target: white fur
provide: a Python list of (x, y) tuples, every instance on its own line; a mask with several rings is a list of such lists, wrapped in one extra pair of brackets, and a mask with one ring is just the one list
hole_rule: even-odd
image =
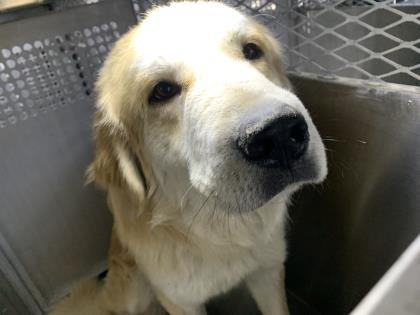
[[(129, 62), (111, 55), (102, 72), (99, 87), (99, 108), (106, 119), (124, 127), (124, 120), (136, 115), (129, 113), (141, 107), (142, 121), (138, 121), (142, 139), (141, 161), (148, 161), (158, 188), (146, 203), (146, 189), (125, 146), (113, 145), (118, 160), (120, 172), (131, 190), (110, 183), (107, 188), (109, 203), (114, 215), (116, 236), (144, 277), (129, 278), (127, 286), (130, 296), (142, 299), (142, 303), (117, 302), (134, 315), (136, 305), (142, 305), (137, 311), (144, 311), (155, 296), (171, 315), (203, 315), (205, 302), (243, 282), (247, 285), (264, 315), (288, 315), (284, 289), (283, 264), (286, 258), (284, 228), (287, 203), (291, 196), (304, 182), (292, 183), (258, 209), (252, 208), (258, 198), (259, 170), (238, 158), (231, 145), (231, 140), (244, 113), (255, 111), (269, 103), (277, 113), (298, 112), (307, 122), (311, 141), (308, 150), (317, 168), (317, 176), (308, 182), (320, 182), (326, 177), (327, 169), (324, 148), (318, 133), (301, 101), (294, 95), (284, 75), (275, 63), (280, 61), (280, 51), (269, 33), (255, 22), (237, 11), (218, 2), (181, 2), (154, 9), (118, 46), (119, 51), (129, 51), (132, 56), (127, 72), (121, 78), (124, 82), (113, 81), (107, 85), (116, 71), (113, 64)], [(149, 92), (159, 80), (173, 80), (183, 87), (182, 93), (164, 104), (145, 104)], [(260, 41), (265, 50), (264, 59), (252, 63), (242, 57), (241, 47), (247, 40)], [(143, 96), (132, 104), (125, 104), (113, 101), (113, 94), (109, 90), (120, 92), (133, 87), (129, 94), (141, 89)], [(110, 297), (113, 287), (108, 280), (103, 289)], [(135, 288), (149, 287), (155, 295), (145, 294)], [(143, 280), (141, 285), (136, 286), (131, 282)]]

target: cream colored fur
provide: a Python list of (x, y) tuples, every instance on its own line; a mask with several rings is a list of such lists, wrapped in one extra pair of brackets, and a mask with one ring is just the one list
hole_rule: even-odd
[[(286, 257), (284, 227), (287, 203), (291, 194), (304, 183), (296, 183), (289, 186), (260, 208), (249, 212), (241, 199), (251, 198), (258, 178), (250, 178), (247, 168), (232, 158), (227, 141), (238, 123), (240, 115), (266, 102), (284, 104), (305, 116), (311, 137), (309, 152), (314, 155), (319, 174), (312, 182), (322, 181), (327, 172), (323, 145), (306, 109), (294, 94), (281, 66), (281, 52), (276, 41), (264, 27), (235, 10), (216, 2), (180, 2), (152, 9), (141, 22), (118, 41), (106, 60), (97, 82), (96, 157), (88, 171), (88, 177), (107, 191), (109, 205), (114, 217), (114, 229), (109, 261), (109, 273), (102, 283), (91, 282), (74, 291), (52, 311), (56, 315), (85, 314), (149, 314), (162, 312), (161, 305), (172, 315), (205, 315), (204, 303), (213, 297), (245, 282), (264, 315), (288, 315), (284, 289), (283, 263)], [(147, 100), (153, 86), (162, 79), (179, 82), (183, 92), (166, 104), (151, 105)], [(264, 59), (252, 62), (243, 59), (241, 45), (247, 41), (257, 42), (264, 51)], [(240, 196), (236, 188), (241, 185), (243, 192)]]

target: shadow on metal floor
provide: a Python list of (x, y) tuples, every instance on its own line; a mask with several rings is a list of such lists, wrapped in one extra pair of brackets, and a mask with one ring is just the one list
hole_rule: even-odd
[[(245, 287), (241, 286), (224, 295), (218, 297), (209, 302), (206, 307), (209, 315), (261, 315), (256, 305), (249, 292)], [(288, 302), (291, 315), (320, 315), (320, 313), (313, 309), (293, 293), (289, 291), (288, 294)]]

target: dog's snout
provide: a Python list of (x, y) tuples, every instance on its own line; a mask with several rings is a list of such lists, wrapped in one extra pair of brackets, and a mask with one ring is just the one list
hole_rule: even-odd
[(288, 115), (279, 117), (266, 123), (256, 122), (249, 124), (244, 128), (243, 127), (237, 142), (238, 147), (248, 161), (264, 167), (279, 167), (290, 168), (293, 163), (301, 158), (307, 150), (309, 139), (308, 127), (303, 116), (299, 115)]

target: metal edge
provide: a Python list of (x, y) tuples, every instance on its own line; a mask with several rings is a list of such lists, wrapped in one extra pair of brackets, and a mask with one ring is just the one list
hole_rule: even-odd
[(42, 314), (42, 305), (45, 301), (39, 291), (31, 280), (29, 276), (25, 271), (24, 267), (20, 264), (18, 259), (14, 254), (9, 245), (1, 233), (0, 234), (0, 268), (4, 274), (5, 278), (9, 281), (10, 285), (14, 288), (17, 294), (22, 300), (33, 314)]
[(317, 82), (321, 82), (331, 84), (335, 84), (346, 85), (350, 87), (355, 87), (359, 88), (362, 87), (372, 89), (385, 89), (391, 92), (393, 91), (401, 93), (413, 93), (420, 94), (420, 87), (412, 86), (403, 84), (382, 82), (376, 81), (363, 80), (350, 78), (339, 77), (335, 77), (309, 73), (301, 73), (290, 71), (286, 74), (292, 79), (301, 79), (316, 80)]
[(360, 303), (355, 308), (351, 315), (377, 315), (382, 314), (381, 305), (385, 300), (387, 305), (392, 304), (394, 308), (398, 308), (399, 315), (406, 315), (415, 314), (410, 312), (407, 305), (411, 301), (415, 306), (418, 302), (418, 295), (419, 289), (413, 288), (410, 290), (404, 290), (404, 292), (397, 289), (403, 287), (406, 289), (412, 285), (406, 281), (412, 277), (418, 277), (419, 273), (413, 274), (413, 269), (420, 271), (420, 234), (403, 253), (381, 279)]

